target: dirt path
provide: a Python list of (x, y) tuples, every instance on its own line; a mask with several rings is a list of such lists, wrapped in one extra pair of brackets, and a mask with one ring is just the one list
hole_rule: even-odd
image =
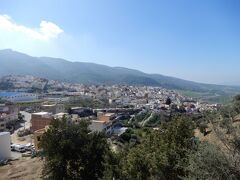
[(41, 174), (43, 162), (38, 158), (30, 159), (32, 158), (22, 158), (22, 159), (11, 162), (11, 165), (7, 165), (2, 167), (0, 167), (0, 180), (40, 180), (41, 178)]

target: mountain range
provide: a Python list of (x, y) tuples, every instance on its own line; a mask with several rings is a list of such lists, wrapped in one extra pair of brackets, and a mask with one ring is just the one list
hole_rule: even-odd
[(0, 50), (0, 76), (11, 75), (30, 75), (49, 79), (72, 83), (95, 84), (105, 84), (109, 85), (114, 84), (140, 85), (153, 86), (160, 86), (165, 88), (181, 90), (195, 91), (199, 92), (212, 91), (217, 91), (228, 90), (239, 91), (240, 88), (236, 87), (217, 85), (198, 83), (177, 78), (171, 77), (166, 76), (158, 74), (148, 74), (137, 70), (120, 67), (111, 67), (103, 65), (91, 63), (81, 62), (71, 62), (64, 59), (57, 58), (43, 57), (34, 57), (27, 55), (23, 53), (17, 52), (10, 49)]

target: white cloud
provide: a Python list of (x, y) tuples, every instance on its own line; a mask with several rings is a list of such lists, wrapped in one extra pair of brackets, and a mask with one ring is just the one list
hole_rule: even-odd
[[(94, 53), (98, 51), (98, 45), (96, 39), (93, 34), (89, 33), (80, 34), (76, 37), (74, 37), (70, 34), (66, 33), (57, 25), (51, 22), (45, 21), (40, 22), (39, 26), (35, 27), (31, 27), (28, 25), (24, 25), (16, 21), (7, 15), (0, 14), (0, 49), (10, 49), (30, 55), (39, 57), (44, 56), (55, 57), (59, 57), (72, 60), (87, 59), (96, 59), (97, 55)], [(1, 59), (0, 64), (1, 66)]]
[(59, 34), (63, 33), (63, 30), (55, 24), (51, 22), (43, 21), (41, 21), (40, 26), (40, 27), (36, 29), (31, 28), (21, 25), (17, 24), (7, 15), (0, 15), (0, 30), (10, 33), (15, 34), (13, 35), (19, 34), (19, 36), (22, 36), (23, 35), (28, 38), (32, 38), (32, 39), (45, 41), (51, 39), (56, 38), (60, 35)]

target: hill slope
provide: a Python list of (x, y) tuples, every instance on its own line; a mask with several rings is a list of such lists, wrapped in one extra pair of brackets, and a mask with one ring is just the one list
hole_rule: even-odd
[(161, 86), (167, 88), (183, 90), (200, 91), (210, 91), (235, 90), (239, 88), (234, 87), (202, 84), (171, 77), (161, 75), (157, 74), (147, 74), (140, 71), (126, 68), (118, 67), (112, 67), (91, 63), (75, 62), (71, 62), (63, 59), (44, 57), (34, 57), (8, 49), (4, 50), (0, 50), (0, 76), (3, 76), (11, 74), (14, 75), (31, 75), (44, 78), (62, 81), (67, 82), (77, 83), (92, 84), (121, 84), (138, 85), (142, 85)]

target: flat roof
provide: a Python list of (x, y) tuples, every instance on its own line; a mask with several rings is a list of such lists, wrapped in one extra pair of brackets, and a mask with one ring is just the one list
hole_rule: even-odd
[(54, 115), (68, 115), (68, 113), (61, 112), (56, 114)]
[(20, 95), (34, 95), (36, 94), (25, 92), (13, 92), (9, 91), (11, 92), (5, 91), (0, 91), (0, 97), (8, 97)]
[(10, 133), (8, 132), (0, 132), (0, 136), (9, 134), (10, 136)]
[(83, 109), (83, 107), (71, 107), (72, 110), (81, 109)]
[(104, 116), (112, 116), (116, 114), (114, 113), (108, 113), (104, 114)]
[(103, 121), (95, 120), (90, 121), (92, 122), (104, 124), (108, 122), (107, 121)]
[(36, 113), (31, 113), (34, 115), (48, 115), (52, 113), (47, 112), (38, 112)]
[(52, 104), (48, 105), (41, 105), (44, 107), (53, 107), (57, 105), (55, 104)]
[(0, 97), (4, 97), (15, 96), (21, 93), (17, 92), (0, 92)]

